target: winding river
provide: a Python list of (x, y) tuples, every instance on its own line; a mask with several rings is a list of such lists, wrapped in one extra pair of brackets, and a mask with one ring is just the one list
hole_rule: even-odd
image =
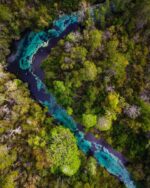
[[(75, 31), (80, 27), (84, 12), (80, 11), (81, 12), (76, 12), (69, 15), (63, 15), (53, 22), (52, 28), (43, 31), (37, 32), (30, 31), (25, 34), (17, 43), (15, 51), (11, 53), (7, 60), (8, 64), (7, 69), (9, 72), (13, 73), (20, 79), (24, 82), (27, 82), (32, 96), (35, 100), (43, 106), (48, 108), (48, 113), (52, 116), (65, 127), (69, 128), (76, 138), (78, 146), (86, 155), (91, 155), (96, 158), (97, 162), (103, 167), (107, 169), (107, 171), (117, 177), (121, 181), (129, 188), (136, 188), (135, 184), (125, 166), (126, 161), (124, 157), (119, 153), (109, 146), (105, 141), (101, 139), (97, 139), (90, 133), (85, 133), (83, 126), (78, 123), (70, 116), (67, 113), (57, 102), (55, 98), (48, 90), (43, 82), (43, 73), (40, 67), (40, 65), (44, 59), (48, 56), (52, 48), (56, 45), (58, 41), (64, 37), (69, 33)], [(95, 9), (98, 9), (99, 5), (92, 7), (88, 9), (94, 20), (94, 13)]]

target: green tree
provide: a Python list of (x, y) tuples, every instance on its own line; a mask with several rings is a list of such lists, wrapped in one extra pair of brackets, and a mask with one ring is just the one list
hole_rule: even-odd
[(119, 102), (119, 94), (118, 94), (114, 92), (110, 92), (107, 97), (107, 101), (109, 106), (112, 110), (117, 110), (117, 109)]
[(10, 21), (12, 16), (11, 12), (8, 6), (6, 6), (2, 4), (0, 4), (0, 21)]
[(73, 47), (72, 49), (71, 56), (72, 60), (76, 61), (77, 62), (81, 62), (85, 61), (87, 53), (87, 49), (81, 46), (76, 46), (78, 47)]
[(9, 152), (8, 147), (5, 145), (0, 145), (0, 171), (4, 170), (5, 169), (6, 169), (11, 166), (16, 159), (17, 155), (16, 157), (16, 152), (13, 151), (10, 155)]
[(61, 81), (54, 81), (53, 86), (54, 84), (54, 88), (56, 91), (56, 93), (61, 94), (65, 92), (66, 90), (66, 88), (63, 82)]
[(59, 171), (68, 176), (71, 176), (75, 174), (78, 170), (80, 166), (80, 162), (79, 153), (76, 143), (76, 140), (73, 135), (68, 129), (61, 127), (57, 127), (53, 129), (52, 128), (50, 139), (49, 141), (50, 143), (49, 147), (47, 151), (48, 158), (51, 164), (51, 171), (54, 173), (59, 172)]
[[(1, 188), (15, 188), (16, 187), (16, 183), (15, 180), (16, 180), (18, 176), (18, 172), (16, 171), (10, 171), (12, 172), (3, 177), (2, 183), (0, 179), (0, 182)], [(1, 180), (1, 176), (0, 178)]]
[(111, 116), (105, 115), (104, 116), (100, 116), (98, 119), (96, 127), (98, 129), (101, 131), (108, 131), (112, 126), (112, 120)]
[(85, 61), (83, 65), (85, 67), (81, 69), (80, 72), (81, 75), (83, 80), (86, 81), (94, 81), (96, 78), (97, 74), (97, 70), (96, 66), (93, 62), (89, 61)]
[(98, 29), (95, 29), (91, 30), (86, 30), (84, 33), (84, 39), (85, 39), (87, 43), (86, 44), (91, 50), (92, 51), (96, 50), (97, 48), (101, 46), (102, 38), (102, 33), (103, 35), (102, 31), (96, 30)]
[(65, 83), (63, 81), (59, 81), (57, 80), (53, 82), (54, 87), (54, 91), (55, 95), (58, 99), (58, 103), (62, 104), (64, 107), (69, 107), (72, 103), (73, 99), (72, 98), (72, 93), (70, 87), (71, 86), (67, 86), (63, 84)]
[(115, 50), (113, 55), (113, 50), (115, 49), (112, 49), (112, 52), (110, 56), (108, 61), (110, 66), (110, 69), (114, 72), (113, 75), (114, 73), (114, 78), (116, 79), (119, 86), (121, 86), (125, 80), (126, 78), (126, 68), (128, 64), (128, 60), (127, 59), (123, 54), (116, 51)]
[(140, 113), (141, 111), (141, 119), (142, 127), (141, 128), (145, 131), (150, 131), (150, 117), (149, 119), (150, 115), (150, 104), (141, 100), (140, 99), (140, 103), (139, 103), (141, 108)]
[(96, 176), (97, 170), (97, 161), (92, 157), (90, 157), (87, 163), (87, 168), (89, 175), (93, 177)]
[(134, 16), (136, 17), (134, 17), (137, 21), (138, 22), (143, 22), (143, 24), (147, 24), (148, 28), (149, 27), (150, 19), (150, 1), (148, 0), (144, 0), (142, 1), (138, 0), (136, 4), (135, 3), (134, 12)]
[(92, 114), (83, 114), (82, 117), (82, 122), (84, 126), (88, 129), (96, 125), (97, 121), (97, 116)]

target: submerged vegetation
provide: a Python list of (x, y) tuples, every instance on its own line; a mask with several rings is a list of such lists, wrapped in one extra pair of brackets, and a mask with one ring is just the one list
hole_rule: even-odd
[[(45, 82), (49, 89), (56, 97), (58, 102), (67, 110), (68, 114), (73, 116), (76, 121), (83, 124), (86, 130), (91, 132), (98, 138), (103, 138), (117, 150), (124, 154), (129, 161), (128, 168), (138, 185), (145, 188), (150, 187), (150, 173), (149, 169), (150, 163), (150, 143), (149, 141), (150, 133), (150, 65), (149, 56), (150, 18), (149, 14), (150, 10), (150, 5), (149, 0), (140, 1), (126, 0), (108, 0), (101, 6), (100, 13), (101, 11), (100, 23), (94, 24), (88, 13), (82, 29), (70, 34), (59, 42), (57, 46), (53, 48), (49, 56), (42, 64), (42, 68), (45, 73)], [(27, 84), (23, 83), (12, 74), (5, 72), (6, 57), (9, 53), (10, 43), (13, 39), (19, 39), (22, 32), (29, 28), (33, 30), (37, 31), (50, 26), (53, 19), (63, 12), (68, 13), (101, 1), (92, 0), (86, 1), (71, 0), (55, 1), (45, 1), (35, 0), (31, 1), (19, 0), (10, 1), (6, 0), (0, 4), (0, 59), (1, 63), (0, 70), (0, 187), (5, 188), (13, 188), (17, 187), (34, 188), (38, 187), (42, 188), (49, 187), (100, 188), (124, 187), (117, 179), (109, 174), (102, 167), (98, 167), (94, 158), (86, 156), (78, 150), (74, 136), (69, 130), (59, 125), (53, 118), (46, 115), (47, 109), (44, 109), (31, 98)], [(113, 14), (109, 9), (108, 3), (113, 3), (114, 7)]]

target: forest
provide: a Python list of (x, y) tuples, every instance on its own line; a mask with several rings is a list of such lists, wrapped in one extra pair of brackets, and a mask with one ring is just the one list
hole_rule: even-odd
[[(10, 54), (15, 48), (14, 41), (20, 40), (25, 32), (32, 31), (36, 33), (52, 27), (53, 21), (63, 14), (71, 14), (76, 11), (85, 10), (86, 14), (79, 29), (70, 33), (58, 41), (57, 45), (52, 48), (48, 56), (42, 63), (41, 68), (44, 73), (44, 82), (50, 92), (55, 96), (57, 101), (75, 121), (83, 125), (86, 132), (90, 132), (98, 139), (102, 138), (113, 148), (127, 158), (127, 168), (135, 182), (137, 188), (150, 188), (150, 0), (52, 0), (1, 0), (0, 3), (0, 188), (118, 188), (125, 188), (125, 185), (103, 167), (99, 165), (94, 157), (85, 155), (78, 146), (77, 141), (73, 133), (67, 128), (66, 128), (53, 117), (48, 114), (48, 108), (45, 108), (33, 98), (27, 83), (18, 78), (15, 74), (10, 73), (7, 69), (7, 60)], [(97, 17), (96, 24), (88, 11), (88, 7), (94, 6), (101, 3), (100, 10), (94, 13)]]

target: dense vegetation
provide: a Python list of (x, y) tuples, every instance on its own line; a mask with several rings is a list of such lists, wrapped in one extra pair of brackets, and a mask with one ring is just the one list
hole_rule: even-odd
[[(62, 105), (67, 111), (71, 115), (79, 122), (85, 126), (86, 130), (92, 132), (98, 138), (102, 137), (117, 150), (123, 153), (129, 161), (128, 168), (137, 182), (139, 186), (146, 188), (150, 187), (150, 173), (149, 169), (150, 163), (150, 144), (149, 140), (150, 126), (150, 71), (149, 52), (150, 48), (149, 44), (150, 30), (150, 0), (141, 0), (107, 0), (107, 3), (101, 7), (101, 16), (100, 23), (94, 24), (91, 18), (87, 15), (86, 21), (84, 21), (82, 30), (70, 34), (63, 40), (51, 51), (50, 55), (43, 63), (42, 67), (45, 73), (45, 82), (51, 92), (56, 96), (58, 103)], [(53, 19), (62, 12), (71, 12), (87, 6), (102, 1), (90, 0), (92, 1), (66, 0), (61, 1), (19, 0), (5, 0), (0, 5), (0, 59), (1, 63), (0, 70), (0, 187), (4, 188), (27, 187), (25, 188), (38, 187), (42, 188), (49, 187), (68, 187), (101, 188), (123, 187), (123, 185), (114, 177), (109, 174), (102, 168), (97, 166), (94, 158), (85, 156), (78, 150), (75, 138), (69, 130), (57, 125), (57, 122), (51, 117), (46, 116), (46, 109), (42, 109), (31, 97), (26, 84), (23, 83), (14, 76), (4, 70), (6, 58), (10, 51), (10, 44), (13, 39), (19, 39), (22, 32), (29, 28), (33, 30), (39, 30), (44, 28), (50, 26)], [(109, 2), (113, 2), (116, 6), (112, 14), (109, 8)]]

